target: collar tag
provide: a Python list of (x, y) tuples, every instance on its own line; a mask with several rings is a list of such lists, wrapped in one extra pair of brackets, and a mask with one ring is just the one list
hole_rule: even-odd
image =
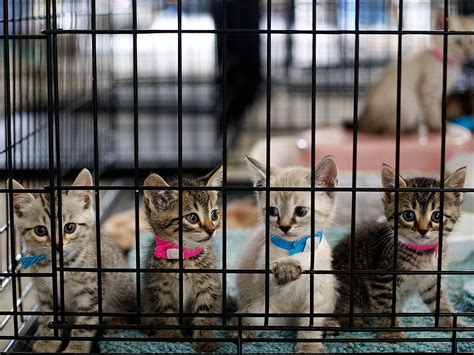
[(179, 249), (173, 248), (169, 248), (171, 249), (166, 250), (167, 258), (168, 259), (179, 259)]

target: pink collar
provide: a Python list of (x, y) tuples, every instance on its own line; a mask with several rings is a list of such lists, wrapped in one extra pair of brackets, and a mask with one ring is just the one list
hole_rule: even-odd
[[(154, 257), (158, 259), (179, 259), (179, 248), (178, 244), (166, 240), (162, 240), (160, 236), (156, 235), (155, 238), (156, 246), (154, 250)], [(183, 247), (183, 258), (188, 259), (196, 256), (203, 252), (204, 248), (198, 248), (188, 249)]]
[[(444, 57), (442, 52), (437, 48), (433, 48), (431, 51), (431, 53), (438, 61), (443, 62)], [(450, 66), (458, 64), (459, 63), (455, 60), (447, 58), (447, 65)]]
[(420, 244), (405, 242), (403, 242), (401, 243), (409, 249), (420, 252), (436, 250), (436, 255), (438, 252), (438, 243), (432, 244)]

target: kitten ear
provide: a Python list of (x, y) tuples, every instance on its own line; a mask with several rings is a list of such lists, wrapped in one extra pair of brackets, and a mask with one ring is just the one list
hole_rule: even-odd
[(266, 176), (266, 169), (264, 165), (262, 163), (255, 159), (247, 155), (246, 154), (246, 158), (248, 165), (251, 169), (254, 175), (254, 182), (255, 186), (260, 187), (265, 186)]
[[(74, 196), (78, 198), (84, 202), (84, 209), (88, 209), (91, 205), (92, 199), (92, 190), (69, 190), (68, 195)], [(93, 185), (93, 181), (92, 176), (88, 169), (84, 168), (78, 175), (75, 180), (72, 186), (89, 186), (89, 187)]]
[[(385, 188), (391, 188), (395, 187), (395, 172), (393, 168), (389, 165), (384, 163), (382, 169), (381, 178), (382, 182), (382, 186)], [(399, 187), (407, 187), (407, 186), (406, 182), (400, 174), (399, 176)], [(386, 200), (390, 200), (392, 195), (393, 195), (393, 192), (384, 192), (384, 197)]]
[[(19, 217), (22, 217), (24, 213), (25, 207), (29, 205), (34, 200), (34, 196), (30, 193), (22, 193), (14, 192), (13, 195), (13, 206), (15, 214)], [(12, 188), (20, 190), (25, 188), (19, 183), (16, 180), (12, 179)], [(7, 186), (9, 186), (9, 181), (7, 181)]]
[[(465, 183), (467, 168), (463, 167), (458, 169), (447, 177), (444, 181), (444, 186), (450, 188), (463, 188)], [(458, 198), (459, 198), (459, 202), (461, 202), (463, 198), (463, 193), (461, 192), (456, 192), (452, 193)]]
[(209, 173), (200, 179), (202, 180), (205, 186), (210, 186), (217, 187), (222, 186), (222, 181), (223, 167), (224, 166), (220, 165), (215, 168)]
[[(145, 180), (144, 182), (144, 186), (169, 186), (163, 178), (159, 175), (155, 173), (151, 173)], [(151, 191), (149, 190), (145, 190), (145, 192), (147, 191)]]
[[(172, 191), (166, 190), (144, 190), (144, 195), (145, 209), (149, 212), (153, 208), (154, 210), (158, 206), (164, 205), (167, 199), (166, 196), (173, 192)], [(168, 187), (169, 185), (161, 176), (155, 173), (151, 173), (144, 181), (144, 186), (153, 187)]]
[(325, 187), (335, 187), (338, 182), (338, 169), (337, 164), (335, 160), (332, 156), (326, 156), (318, 163), (315, 169), (315, 185)]

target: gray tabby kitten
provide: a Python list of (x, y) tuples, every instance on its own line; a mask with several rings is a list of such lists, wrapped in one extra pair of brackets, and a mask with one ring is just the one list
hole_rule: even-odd
[[(179, 238), (179, 199), (177, 190), (158, 190), (163, 186), (176, 186), (177, 182), (173, 181), (168, 185), (163, 178), (156, 174), (149, 174), (143, 185), (156, 187), (157, 190), (145, 190), (144, 197), (146, 218), (155, 236), (146, 260), (146, 268), (157, 269), (152, 273), (144, 273), (144, 312), (177, 313), (179, 308), (179, 273), (160, 273), (159, 269), (177, 269), (179, 265), (179, 252), (178, 248)], [(182, 194), (182, 217), (184, 257), (183, 264), (185, 269), (214, 269), (216, 261), (213, 249), (210, 242), (221, 222), (217, 191), (207, 190), (184, 190)], [(220, 313), (221, 295), (221, 283), (218, 273), (185, 273), (183, 287), (185, 313)], [(183, 186), (221, 186), (222, 167), (220, 166), (207, 175), (197, 179), (183, 179)], [(178, 325), (176, 317), (148, 318), (144, 321), (153, 325)], [(218, 349), (221, 345), (211, 342), (193, 342), (193, 348), (198, 351), (209, 352)], [(192, 324), (198, 326), (208, 326), (217, 324), (217, 319), (210, 317), (197, 317), (192, 319)], [(181, 331), (173, 329), (165, 329), (156, 332), (159, 337), (170, 338), (182, 338)], [(193, 330), (193, 338), (217, 338), (216, 332), (209, 330)]]
[[(262, 220), (269, 208), (269, 236), (265, 232), (264, 221), (253, 237), (248, 240), (239, 260), (239, 269), (250, 269), (265, 270), (265, 244), (267, 239), (270, 244), (270, 266), (273, 273), (270, 278), (269, 307), (271, 313), (310, 313), (310, 282), (308, 274), (301, 275), (302, 270), (310, 270), (311, 250), (312, 240), (317, 241), (316, 237), (307, 239), (307, 243), (299, 250), (288, 250), (280, 247), (273, 242), (276, 235), (285, 246), (294, 245), (311, 234), (311, 219), (315, 220), (315, 232), (322, 231), (331, 223), (336, 197), (334, 192), (315, 191), (315, 215), (311, 215), (311, 193), (307, 191), (271, 191), (270, 196), (270, 205), (266, 207), (266, 193), (260, 190), (257, 194)], [(237, 275), (237, 288), (239, 293), (240, 313), (265, 313), (265, 276), (260, 273), (245, 273)], [(314, 313), (332, 313), (337, 299), (335, 275), (321, 274), (314, 277)], [(270, 167), (270, 186), (275, 187), (311, 187), (311, 169), (294, 167)], [(333, 187), (337, 185), (337, 166), (333, 157), (324, 157), (315, 168), (315, 185), (321, 187)], [(331, 247), (324, 236), (315, 247), (315, 270), (331, 270)], [(255, 185), (261, 187), (266, 185), (266, 170), (263, 164), (254, 159), (247, 157), (249, 165), (255, 176)], [(322, 343), (300, 342), (295, 345), (294, 351), (303, 353), (326, 352)], [(271, 325), (281, 325), (296, 324), (302, 326), (309, 325), (309, 319), (270, 318)], [(323, 332), (300, 330), (297, 335), (298, 339), (321, 338)], [(264, 317), (244, 317), (244, 325), (263, 326)], [(321, 327), (326, 319), (317, 316), (314, 323)], [(247, 336), (254, 335), (248, 332)]]
[[(395, 196), (393, 191), (384, 193), (383, 200), (387, 222), (368, 225), (356, 231), (355, 244), (352, 248), (354, 255), (354, 270), (371, 270), (392, 271), (394, 248), (397, 248), (397, 270), (410, 271), (437, 271), (438, 253), (439, 223), (443, 217), (443, 266), (446, 267), (446, 251), (448, 246), (447, 239), (461, 213), (462, 192), (444, 192), (444, 217), (440, 213), (440, 192), (406, 192), (402, 190), (399, 195), (398, 245), (394, 245)], [(374, 274), (372, 275), (353, 275), (353, 292), (354, 312), (390, 313), (392, 309), (392, 274)], [(435, 312), (437, 275), (397, 275), (397, 312), (402, 312), (406, 299), (418, 293), (431, 312)], [(351, 239), (349, 235), (333, 249), (333, 269), (338, 270), (348, 270), (350, 263)], [(338, 274), (339, 296), (336, 307), (336, 313), (349, 313), (350, 274)], [(431, 178), (418, 177), (405, 179), (400, 176), (399, 185), (402, 189), (406, 187), (440, 187), (439, 181)], [(448, 188), (463, 188), (466, 175), (466, 168), (460, 168), (445, 179), (444, 186)], [(387, 188), (395, 186), (395, 171), (389, 166), (384, 164), (382, 172), (382, 185)], [(443, 289), (441, 289), (441, 312), (452, 312), (453, 309)], [(404, 338), (403, 332), (377, 332), (379, 338)], [(391, 317), (370, 317), (381, 327), (389, 327)], [(451, 317), (440, 317), (440, 326), (453, 326)], [(354, 325), (362, 328), (366, 319), (354, 317)], [(348, 326), (348, 318), (340, 318), (339, 322), (344, 326)], [(397, 318), (396, 326), (400, 326)]]
[[(64, 266), (74, 268), (97, 268), (95, 211), (93, 205), (92, 190), (71, 190), (62, 193), (62, 233)], [(27, 256), (46, 255), (46, 260), (27, 269), (26, 272), (39, 273), (51, 273), (50, 195), (25, 193), (13, 193), (13, 203), (15, 215), (15, 225), (17, 233), (24, 243)], [(64, 271), (64, 285), (58, 285), (58, 299), (60, 295), (60, 287), (64, 288), (66, 312), (98, 312), (97, 285), (97, 272), (80, 272)], [(113, 273), (102, 273), (102, 303), (104, 312), (125, 312), (134, 310), (135, 291), (134, 287), (135, 283), (131, 274)], [(110, 236), (101, 234), (101, 259), (103, 268), (128, 268), (127, 260)], [(52, 277), (34, 277), (33, 281), (35, 285), (41, 311), (53, 311)], [(34, 352), (58, 352), (62, 346), (61, 341), (36, 340), (32, 347)], [(92, 341), (77, 341), (71, 340), (63, 352), (90, 352)], [(53, 331), (47, 324), (53, 321), (53, 316), (41, 316), (36, 336), (53, 336)], [(74, 182), (73, 186), (93, 186), (92, 177), (88, 169), (83, 169)], [(77, 325), (90, 325), (99, 324), (96, 316), (80, 315), (74, 319), (67, 320)], [(96, 335), (96, 330), (88, 329), (72, 329), (70, 337), (91, 337)], [(13, 189), (23, 189), (22, 185), (13, 180)], [(60, 241), (56, 223), (56, 242), (57, 250)], [(56, 252), (56, 258), (59, 266), (59, 256)]]
[[(426, 49), (412, 56), (402, 58), (401, 105), (400, 110), (401, 130), (406, 132), (415, 131), (420, 126), (426, 126), (431, 130), (436, 131), (440, 130), (442, 121), (441, 106), (443, 83), (443, 35), (433, 35), (433, 41), (434, 45), (432, 49)], [(360, 114), (358, 126), (360, 130), (379, 133), (392, 133), (396, 132), (397, 98), (397, 63), (392, 63), (384, 69), (379, 78), (368, 94), (363, 112)], [(474, 35), (450, 35), (448, 40), (447, 65), (447, 91), (449, 92), (453, 87), (464, 63), (474, 56)], [(449, 31), (474, 31), (474, 16), (458, 16), (450, 15), (448, 21)], [(444, 30), (444, 14), (440, 13), (438, 17), (436, 29)]]

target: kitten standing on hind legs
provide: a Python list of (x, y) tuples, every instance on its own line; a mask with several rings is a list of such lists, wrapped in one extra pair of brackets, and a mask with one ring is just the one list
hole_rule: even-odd
[[(239, 269), (250, 269), (265, 270), (265, 245), (267, 238), (270, 245), (270, 265), (272, 272), (270, 279), (270, 313), (310, 313), (310, 275), (300, 273), (310, 269), (311, 251), (311, 244), (314, 243), (315, 257), (315, 270), (331, 270), (331, 252), (330, 247), (323, 234), (324, 229), (329, 225), (335, 206), (335, 193), (331, 191), (315, 191), (315, 216), (311, 216), (311, 191), (291, 191), (295, 187), (311, 187), (311, 169), (296, 167), (279, 168), (270, 167), (270, 183), (271, 187), (288, 187), (289, 191), (270, 191), (270, 203), (267, 207), (265, 191), (258, 191), (257, 196), (263, 220), (268, 207), (269, 219), (269, 235), (265, 236), (265, 225), (261, 226), (256, 234), (248, 242), (239, 259)], [(240, 311), (246, 313), (265, 313), (265, 274), (250, 274), (244, 273), (237, 276), (237, 288), (239, 293)], [(336, 298), (336, 278), (330, 274), (314, 275), (314, 313), (333, 313)], [(332, 157), (324, 157), (315, 168), (315, 184), (319, 187), (334, 187), (337, 183), (337, 165)], [(262, 164), (254, 159), (247, 157), (249, 165), (255, 176), (255, 185), (261, 187), (266, 185), (266, 169)], [(295, 345), (295, 351), (304, 353), (325, 352), (325, 348), (321, 343), (301, 342)], [(304, 317), (300, 319), (278, 318), (270, 318), (271, 325), (286, 325), (295, 323), (302, 326), (309, 325), (309, 318)], [(313, 339), (322, 338), (322, 332), (301, 330), (297, 334), (298, 339)], [(263, 325), (263, 317), (244, 317), (244, 325)], [(322, 326), (325, 320), (321, 317), (315, 317), (315, 326)], [(313, 218), (315, 223), (315, 235), (311, 236), (311, 222)]]
[[(160, 190), (161, 187), (177, 186), (176, 180), (169, 185), (160, 175), (150, 174), (144, 182), (145, 186), (156, 187), (156, 190), (145, 190), (144, 197), (146, 218), (155, 236), (151, 244), (146, 261), (146, 267), (157, 271), (145, 274), (143, 279), (144, 291), (144, 310), (148, 313), (177, 313), (179, 309), (179, 273), (160, 273), (159, 269), (177, 269), (179, 265), (179, 196), (177, 190)], [(210, 242), (220, 224), (221, 218), (218, 206), (218, 191), (186, 189), (182, 191), (183, 265), (185, 269), (214, 269), (216, 265), (215, 255)], [(193, 317), (192, 324), (196, 326), (211, 326), (217, 324), (217, 318), (198, 316), (203, 313), (220, 313), (221, 295), (221, 287), (220, 276), (216, 273), (185, 273), (183, 277), (183, 302), (186, 313), (194, 313), (198, 317)], [(220, 166), (204, 177), (196, 179), (183, 179), (183, 186), (210, 187), (221, 186), (222, 167)], [(173, 317), (149, 318), (143, 321), (151, 325), (161, 325), (176, 326), (179, 322)], [(220, 347), (219, 343), (195, 341), (192, 346), (196, 351), (208, 352), (216, 350)], [(195, 329), (192, 338), (216, 338), (217, 334), (211, 330)], [(158, 330), (158, 337), (182, 338), (182, 333), (178, 330)]]
[[(57, 232), (58, 224), (56, 220), (56, 247), (62, 240), (64, 266), (72, 268), (97, 268), (97, 263), (95, 214), (91, 190), (70, 190), (62, 193), (62, 239)], [(33, 257), (43, 256), (44, 260), (31, 266), (27, 272), (40, 273), (52, 273), (51, 256), (52, 241), (51, 232), (50, 193), (33, 194), (24, 192), (14, 192), (13, 197), (13, 207), (15, 215), (15, 225), (17, 233), (24, 243), (26, 256)], [(60, 292), (59, 287), (63, 287), (65, 296), (64, 303), (67, 312), (98, 312), (97, 272), (88, 272), (64, 271), (64, 285), (58, 285), (58, 296)], [(102, 273), (102, 303), (104, 312), (133, 312), (135, 308), (135, 283), (131, 274), (113, 273)], [(128, 264), (125, 257), (109, 235), (101, 233), (101, 260), (103, 268), (127, 268)], [(52, 277), (32, 277), (37, 292), (40, 309), (45, 312), (53, 311)], [(58, 352), (62, 341), (36, 340), (32, 347), (34, 352)], [(90, 352), (93, 342), (71, 340), (63, 352)], [(38, 329), (36, 335), (41, 336), (53, 336), (53, 331), (47, 324), (53, 321), (53, 316), (40, 316)], [(91, 173), (83, 168), (72, 185), (88, 187), (93, 185)], [(77, 325), (98, 325), (98, 316), (81, 315), (68, 320)], [(92, 337), (96, 335), (96, 329), (73, 329), (70, 333), (70, 337)], [(22, 185), (12, 180), (13, 189), (22, 190)], [(59, 254), (56, 258), (59, 266)], [(56, 200), (55, 211), (58, 211)]]
[[(445, 192), (443, 216), (440, 212), (440, 192), (419, 192), (403, 191), (404, 188), (439, 188), (440, 184), (436, 179), (420, 177), (405, 179), (399, 176), (398, 245), (394, 245), (395, 201), (395, 192), (386, 192), (382, 195), (387, 222), (369, 224), (356, 230), (355, 245), (351, 247), (351, 239), (349, 235), (333, 249), (333, 270), (347, 270), (351, 260), (351, 250), (354, 255), (354, 270), (379, 270), (391, 272), (393, 266), (394, 248), (397, 254), (397, 270), (410, 271), (436, 271), (439, 257), (443, 256), (443, 266), (446, 267), (446, 254), (448, 246), (448, 237), (461, 213), (462, 192)], [(352, 299), (354, 300), (354, 313), (392, 313), (392, 293), (393, 277), (389, 272), (369, 275), (354, 275)], [(436, 311), (437, 274), (414, 275), (397, 275), (397, 312), (402, 312), (404, 304), (409, 297), (418, 294), (432, 313)], [(349, 312), (350, 278), (349, 274), (337, 274), (339, 298), (336, 305), (336, 313), (346, 314)], [(466, 168), (460, 168), (447, 177), (443, 183), (446, 188), (463, 188), (466, 175)], [(393, 188), (395, 184), (395, 171), (389, 166), (384, 164), (382, 172), (382, 185), (386, 188)], [(440, 306), (440, 313), (452, 313), (453, 309), (447, 297), (445, 290), (442, 286), (440, 292), (441, 301)], [(371, 317), (370, 321), (374, 321), (381, 327), (390, 327), (392, 317)], [(377, 332), (378, 338), (404, 338), (403, 332)], [(449, 327), (453, 326), (453, 319), (447, 316), (440, 318), (440, 326)], [(439, 251), (439, 227), (443, 219), (443, 249)], [(341, 325), (347, 326), (348, 318), (339, 318)], [(366, 319), (357, 318), (359, 326), (363, 326)], [(400, 323), (396, 318), (396, 327)]]

